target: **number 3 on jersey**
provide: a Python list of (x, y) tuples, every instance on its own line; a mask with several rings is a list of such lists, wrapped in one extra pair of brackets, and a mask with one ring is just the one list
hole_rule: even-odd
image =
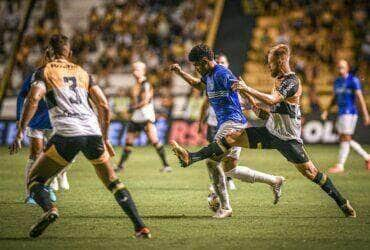
[(71, 97), (69, 99), (71, 103), (76, 104), (81, 104), (82, 102), (81, 98), (78, 93), (77, 88), (77, 82), (76, 77), (72, 76), (73, 77), (63, 77), (64, 83), (68, 85), (69, 85), (70, 90), (74, 92), (75, 94), (75, 98)]

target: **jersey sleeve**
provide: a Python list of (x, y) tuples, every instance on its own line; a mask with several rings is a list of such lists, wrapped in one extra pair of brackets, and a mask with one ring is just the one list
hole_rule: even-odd
[(24, 102), (24, 101), (27, 96), (31, 86), (31, 84), (34, 78), (34, 72), (33, 74), (26, 78), (22, 85), (22, 87), (17, 97), (17, 103), (16, 118), (18, 122), (22, 113)]
[(286, 80), (285, 78), (277, 89), (278, 92), (282, 95), (284, 99), (291, 97), (295, 95), (299, 88), (299, 84), (297, 80), (293, 78), (287, 78)]
[(360, 81), (357, 77), (353, 77), (352, 82), (352, 88), (355, 90), (361, 90), (361, 85)]

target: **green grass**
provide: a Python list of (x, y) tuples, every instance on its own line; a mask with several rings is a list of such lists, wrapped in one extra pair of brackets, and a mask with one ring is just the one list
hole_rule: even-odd
[[(0, 249), (6, 249), (68, 249), (72, 248), (87, 249), (132, 249), (160, 248), (165, 249), (258, 249), (264, 248), (315, 249), (370, 249), (370, 172), (364, 171), (363, 160), (352, 152), (348, 160), (346, 173), (332, 176), (333, 181), (346, 197), (350, 199), (358, 214), (357, 219), (345, 219), (333, 201), (315, 185), (305, 179), (287, 162), (277, 152), (245, 150), (242, 154), (241, 164), (275, 174), (284, 175), (287, 179), (281, 202), (277, 206), (272, 205), (272, 193), (265, 185), (236, 182), (238, 190), (231, 192), (231, 199), (234, 212), (233, 217), (222, 220), (214, 220), (206, 202), (208, 179), (204, 163), (199, 163), (188, 169), (179, 168), (173, 155), (169, 156), (174, 169), (173, 174), (162, 174), (158, 172), (160, 164), (153, 148), (136, 148), (122, 178), (130, 190), (145, 221), (152, 230), (153, 240), (137, 240), (131, 237), (133, 233), (131, 223), (121, 211), (110, 193), (106, 191), (95, 175), (93, 167), (80, 155), (69, 171), (71, 190), (57, 193), (60, 219), (53, 225), (38, 239), (27, 238), (29, 228), (42, 212), (38, 207), (24, 205), (23, 171), (28, 152), (24, 148), (20, 154), (12, 157), (7, 154), (6, 148), (0, 148)], [(334, 164), (337, 156), (337, 148), (333, 146), (314, 146), (307, 149), (317, 163), (325, 170)]]

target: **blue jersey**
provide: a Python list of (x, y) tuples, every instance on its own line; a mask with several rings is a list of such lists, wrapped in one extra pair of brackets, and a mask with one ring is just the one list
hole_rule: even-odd
[(218, 123), (218, 127), (222, 124), (227, 121), (232, 121), (237, 123), (241, 123), (245, 124), (247, 122), (245, 117), (242, 111), (237, 92), (231, 89), (232, 84), (238, 79), (231, 73), (231, 71), (220, 65), (216, 65), (212, 71), (212, 72), (207, 74), (202, 77), (202, 82), (206, 84), (206, 89), (207, 95), (209, 99), (210, 104), (214, 110), (217, 118)]
[(356, 103), (356, 98), (355, 91), (361, 89), (361, 84), (358, 78), (350, 74), (349, 74), (347, 78), (339, 77), (335, 80), (334, 85), (334, 91), (336, 99), (336, 102), (338, 106), (338, 113), (339, 115), (350, 114), (356, 114), (358, 113)]
[[(40, 100), (39, 105), (38, 103), (38, 108), (34, 116), (29, 123), (29, 127), (33, 129), (52, 129), (51, 122), (50, 122), (48, 110), (46, 102), (44, 100)], [(17, 120), (19, 121), (22, 113), (24, 101), (28, 94), (30, 90), (32, 82), (34, 81), (34, 74), (33, 74), (28, 77), (27, 77), (22, 86), (21, 90), (18, 95), (17, 100)]]

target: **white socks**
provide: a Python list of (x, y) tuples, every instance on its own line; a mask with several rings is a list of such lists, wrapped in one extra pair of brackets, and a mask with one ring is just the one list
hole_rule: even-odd
[(338, 161), (337, 166), (341, 168), (343, 168), (347, 158), (349, 154), (350, 148), (350, 143), (349, 141), (345, 141), (340, 143), (340, 147)]
[(354, 151), (364, 158), (365, 161), (370, 160), (370, 155), (363, 149), (359, 143), (353, 140), (352, 139), (349, 143), (350, 145), (354, 150)]
[(258, 182), (265, 183), (271, 185), (272, 185), (276, 184), (277, 180), (276, 176), (257, 171), (244, 166), (237, 166), (237, 167), (225, 173), (229, 177), (231, 177), (236, 178), (242, 181), (251, 183)]
[(226, 183), (226, 177), (220, 163), (217, 162), (209, 159), (207, 159), (207, 166), (209, 174), (213, 183), (213, 187), (216, 193), (220, 199), (221, 206), (222, 208), (227, 210), (231, 210), (231, 207), (228, 193)]
[(28, 190), (27, 186), (29, 179), (29, 174), (32, 166), (35, 161), (32, 159), (28, 159), (25, 169), (25, 174), (24, 172), (25, 176), (24, 175), (25, 179), (25, 190), (26, 196), (27, 198), (30, 194), (29, 190)]

